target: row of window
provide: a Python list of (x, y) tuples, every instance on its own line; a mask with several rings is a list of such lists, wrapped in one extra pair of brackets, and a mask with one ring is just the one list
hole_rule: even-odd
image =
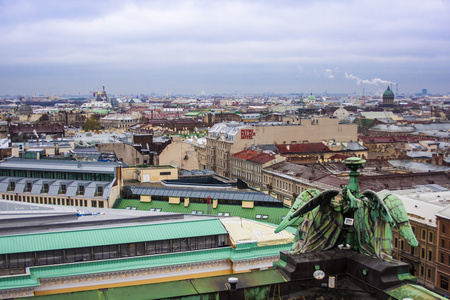
[[(94, 196), (97, 197), (102, 197), (103, 195), (104, 187), (100, 185), (96, 185), (96, 190)], [(63, 183), (61, 183), (58, 190), (58, 194), (66, 194), (67, 190), (67, 184)], [(76, 194), (79, 195), (83, 195), (84, 197), (85, 190), (85, 186), (81, 184), (79, 185), (78, 185)], [(33, 182), (26, 182), (25, 187), (23, 192), (31, 192), (33, 186)], [(41, 189), (40, 193), (48, 193), (49, 189), (49, 183), (43, 183), (41, 187)], [(16, 186), (16, 182), (12, 181), (10, 181), (8, 186), (7, 191), (14, 191)]]
[(114, 180), (114, 174), (108, 173), (109, 174), (97, 173), (86, 173), (68, 172), (46, 171), (36, 171), (8, 169), (0, 169), (0, 176), (11, 177), (24, 177), (31, 178), (54, 179), (63, 179), (76, 180), (99, 181), (110, 181)]
[(3, 199), (30, 203), (43, 204), (65, 205), (72, 206), (77, 206), (90, 207), (95, 207), (104, 208), (107, 201), (97, 200), (91, 200), (72, 198), (59, 198), (53, 197), (33, 196), (21, 195), (7, 194), (3, 194), (2, 197)]
[(0, 269), (23, 268), (31, 266), (46, 265), (108, 259), (168, 253), (207, 249), (227, 246), (228, 235), (215, 235), (213, 236), (208, 236), (167, 240), (114, 245), (67, 249), (45, 251), (0, 255)]
[[(433, 261), (433, 252), (432, 250), (428, 250), (428, 257), (426, 257), (426, 250), (423, 246), (421, 249), (420, 247), (420, 258), (424, 259), (428, 259), (428, 261)], [(401, 239), (400, 240), (400, 250), (404, 251), (405, 249), (405, 241)], [(415, 256), (416, 252), (416, 248), (412, 247), (409, 247), (411, 256)], [(394, 240), (394, 248), (398, 248), (399, 245), (398, 240), (396, 237)]]

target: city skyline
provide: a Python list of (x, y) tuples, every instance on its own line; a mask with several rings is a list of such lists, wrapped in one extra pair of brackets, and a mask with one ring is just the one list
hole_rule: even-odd
[(444, 94), (450, 92), (448, 81), (450, 77), (450, 39), (448, 15), (450, 11), (450, 3), (436, 0), (430, 1), (282, 1), (278, 2), (264, 1), (95, 1), (0, 1), (0, 94), (88, 94), (105, 84), (112, 94), (161, 94), (270, 93), (355, 93), (381, 94), (389, 84), (397, 84), (399, 93), (420, 93), (423, 88), (434, 94)]

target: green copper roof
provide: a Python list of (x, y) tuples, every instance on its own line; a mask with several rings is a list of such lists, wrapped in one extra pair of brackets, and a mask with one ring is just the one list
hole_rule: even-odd
[(193, 112), (188, 112), (183, 115), (185, 116), (199, 116), (203, 113), (202, 112), (192, 111)]
[(50, 250), (87, 247), (127, 243), (173, 239), (178, 238), (214, 235), (223, 234), (227, 234), (227, 231), (218, 219), (209, 219), (187, 222), (181, 219), (174, 222), (148, 225), (121, 227), (57, 232), (34, 234), (3, 236), (0, 236), (0, 254), (11, 253), (18, 253)]
[(279, 255), (280, 251), (286, 251), (290, 249), (291, 244), (285, 244), (283, 245), (277, 245), (248, 248), (240, 250), (236, 250), (230, 247), (217, 248), (213, 249), (155, 255), (95, 261), (46, 266), (29, 267), (29, 274), (4, 277), (0, 277), (0, 289), (9, 289), (35, 286), (39, 286), (39, 279), (78, 275), (120, 271), (181, 264), (228, 259), (235, 261), (240, 260)]
[[(220, 215), (225, 216), (225, 213), (229, 213), (230, 216), (238, 216), (243, 218), (265, 222), (273, 224), (279, 224), (284, 216), (289, 212), (289, 208), (279, 208), (260, 206), (256, 206), (253, 208), (243, 208), (239, 205), (231, 205), (219, 204), (215, 209), (211, 207), (211, 215)], [(137, 210), (143, 210), (148, 211), (151, 209), (161, 209), (162, 212), (170, 212), (191, 214), (195, 211), (197, 215), (201, 210), (202, 214), (207, 214), (208, 205), (204, 203), (191, 203), (185, 208), (183, 201), (178, 204), (170, 204), (166, 201), (161, 201), (143, 202), (133, 199), (123, 199), (118, 206), (119, 209), (125, 209), (128, 207), (136, 207)], [(260, 218), (256, 218), (259, 214)], [(262, 217), (267, 216), (267, 219)]]
[(386, 292), (395, 299), (417, 299), (426, 300), (447, 299), (421, 286), (412, 284), (405, 284)]
[(387, 89), (384, 93), (383, 96), (383, 97), (386, 96), (392, 96), (393, 98), (394, 94), (390, 88), (389, 85)]
[(105, 109), (93, 109), (92, 112), (98, 114), (109, 114), (109, 110)]
[(307, 99), (310, 100), (316, 100), (316, 98), (313, 94), (312, 96), (312, 92), (311, 95), (309, 95)]
[[(230, 275), (217, 276), (167, 282), (112, 288), (101, 290), (86, 291), (71, 293), (37, 296), (32, 299), (47, 300), (75, 300), (82, 299), (115, 300), (130, 299), (137, 300), (160, 299), (176, 298), (177, 297), (184, 299), (199, 299), (198, 294), (202, 294), (204, 299), (210, 299), (206, 294), (210, 294), (228, 290), (225, 284), (230, 276)], [(248, 293), (251, 287), (263, 286), (286, 282), (286, 280), (277, 269), (273, 269), (261, 271), (236, 274), (232, 277), (237, 277), (240, 282), (244, 283)], [(16, 298), (25, 300), (30, 298)]]

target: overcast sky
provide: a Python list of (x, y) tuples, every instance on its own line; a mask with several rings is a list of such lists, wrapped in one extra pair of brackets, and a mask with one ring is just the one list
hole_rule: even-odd
[(429, 93), (450, 93), (450, 1), (446, 0), (365, 0), (217, 1), (212, 0), (198, 1), (129, 1), (125, 0), (109, 1), (78, 0), (74, 1), (46, 0), (0, 0), (0, 94), (87, 94), (105, 85), (107, 92), (118, 94), (146, 94), (154, 92), (159, 94), (240, 93), (326, 93), (381, 93), (391, 82), (400, 93), (416, 93), (427, 87)]

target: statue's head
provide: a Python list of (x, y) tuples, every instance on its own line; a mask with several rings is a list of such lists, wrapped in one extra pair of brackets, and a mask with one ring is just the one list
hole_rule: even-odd
[(358, 181), (358, 177), (359, 173), (358, 170), (363, 168), (366, 161), (364, 159), (356, 157), (352, 157), (344, 160), (344, 163), (347, 168), (350, 169), (350, 174), (349, 172), (350, 177), (349, 184), (349, 188), (352, 193), (359, 193)]

